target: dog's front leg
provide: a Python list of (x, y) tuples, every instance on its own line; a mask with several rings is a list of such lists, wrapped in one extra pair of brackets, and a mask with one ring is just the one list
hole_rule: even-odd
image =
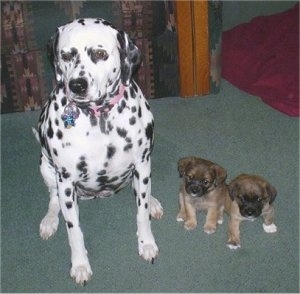
[(136, 167), (134, 174), (133, 183), (134, 193), (136, 198), (137, 210), (137, 227), (138, 245), (139, 255), (143, 257), (146, 261), (153, 261), (153, 259), (157, 257), (159, 251), (152, 233), (151, 226), (151, 212), (150, 208), (151, 202), (151, 170), (150, 159), (147, 163), (141, 164)]
[(60, 204), (61, 208), (66, 224), (68, 234), (69, 244), (71, 248), (71, 267), (70, 274), (73, 279), (78, 283), (84, 285), (91, 278), (92, 272), (87, 255), (87, 252), (85, 248), (83, 234), (80, 227), (79, 220), (79, 211), (77, 201), (77, 196), (72, 182), (65, 179), (58, 172), (58, 188)]

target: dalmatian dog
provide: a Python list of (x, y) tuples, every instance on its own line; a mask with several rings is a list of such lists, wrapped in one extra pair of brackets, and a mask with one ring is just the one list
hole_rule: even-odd
[(151, 230), (151, 217), (160, 219), (164, 213), (159, 201), (151, 195), (151, 153), (153, 145), (153, 117), (148, 104), (137, 84), (132, 80), (132, 75), (140, 63), (140, 51), (129, 38), (127, 34), (114, 28), (110, 23), (102, 19), (85, 18), (76, 20), (58, 28), (49, 43), (49, 57), (55, 71), (56, 86), (42, 110), (38, 124), (38, 131), (33, 130), (41, 145), (40, 171), (50, 192), (50, 201), (47, 213), (40, 224), (40, 234), (43, 239), (47, 239), (55, 233), (58, 227), (60, 209), (65, 221), (71, 253), (71, 266), (70, 275), (78, 283), (84, 285), (91, 278), (92, 273), (79, 220), (78, 199), (90, 199), (107, 197), (117, 192), (131, 182), (133, 187), (137, 208), (137, 222), (138, 252), (145, 260), (153, 262), (159, 251)]

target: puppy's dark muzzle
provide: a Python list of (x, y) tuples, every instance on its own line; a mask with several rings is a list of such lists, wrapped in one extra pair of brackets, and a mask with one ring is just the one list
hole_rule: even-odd
[(187, 193), (191, 195), (196, 197), (200, 197), (205, 194), (205, 192), (202, 186), (198, 184), (188, 184), (187, 186), (186, 184), (186, 189)]
[(256, 207), (245, 207), (241, 209), (240, 208), (241, 215), (245, 217), (251, 217), (255, 218), (260, 216), (261, 214), (261, 209)]
[(82, 78), (78, 78), (76, 79), (70, 80), (69, 84), (69, 88), (73, 93), (81, 96), (85, 94), (87, 91), (88, 86), (88, 82), (84, 79)]

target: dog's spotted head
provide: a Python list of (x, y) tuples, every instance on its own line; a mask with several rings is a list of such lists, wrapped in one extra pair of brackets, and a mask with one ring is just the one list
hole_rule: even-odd
[(178, 166), (179, 175), (184, 178), (184, 185), (186, 192), (190, 195), (194, 197), (199, 197), (203, 196), (217, 187), (224, 184), (227, 176), (227, 172), (220, 166), (215, 163), (200, 158), (194, 157), (188, 157), (179, 159)]
[(133, 73), (140, 63), (140, 52), (138, 49), (124, 32), (116, 30), (110, 23), (102, 19), (85, 18), (87, 19), (79, 19), (58, 28), (56, 33), (52, 37), (48, 45), (48, 54), (51, 62), (54, 68), (57, 82), (63, 85), (70, 100), (80, 103), (96, 102), (98, 105), (102, 104), (118, 93), (119, 87), (121, 83), (125, 85), (129, 84)]
[(259, 176), (242, 174), (235, 178), (229, 185), (229, 194), (232, 200), (238, 204), (241, 215), (246, 218), (251, 219), (258, 217), (262, 214), (263, 209), (265, 205), (273, 203), (277, 194), (277, 192), (275, 188), (265, 180)]

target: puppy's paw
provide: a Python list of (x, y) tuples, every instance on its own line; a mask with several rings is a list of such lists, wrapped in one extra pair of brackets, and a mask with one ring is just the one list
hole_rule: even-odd
[(146, 261), (153, 262), (153, 261), (158, 255), (159, 250), (156, 244), (155, 243), (153, 244), (145, 244), (141, 246), (139, 246), (139, 255), (145, 259)]
[(227, 242), (226, 246), (227, 244), (227, 248), (228, 247), (232, 250), (236, 250), (240, 248), (242, 246), (238, 243), (234, 242)]
[(214, 225), (209, 224), (205, 224), (204, 227), (204, 232), (208, 234), (212, 234), (215, 233), (216, 229), (216, 226)]
[(59, 218), (55, 215), (56, 216), (49, 214), (49, 215), (47, 214), (43, 219), (40, 224), (40, 230), (39, 230), (41, 238), (45, 240), (46, 240), (53, 235), (54, 235), (57, 230), (59, 222)]
[(192, 230), (196, 228), (197, 226), (197, 222), (192, 220), (193, 221), (189, 220), (191, 221), (186, 221), (184, 224), (184, 228), (187, 230)]
[(223, 224), (223, 216), (222, 218), (220, 217), (217, 222), (219, 224)]
[(177, 215), (176, 218), (176, 219), (178, 222), (182, 222), (186, 220), (186, 215), (180, 211)]
[(70, 275), (75, 281), (75, 282), (84, 286), (91, 278), (92, 274), (93, 274), (90, 266), (88, 262), (87, 264), (83, 265), (72, 266), (71, 270), (70, 271)]
[(277, 232), (277, 226), (273, 223), (269, 225), (263, 224), (263, 228), (266, 233), (273, 233)]
[(156, 219), (161, 219), (163, 215), (163, 209), (160, 202), (155, 198), (152, 196), (151, 195), (150, 204), (150, 212), (152, 217)]

